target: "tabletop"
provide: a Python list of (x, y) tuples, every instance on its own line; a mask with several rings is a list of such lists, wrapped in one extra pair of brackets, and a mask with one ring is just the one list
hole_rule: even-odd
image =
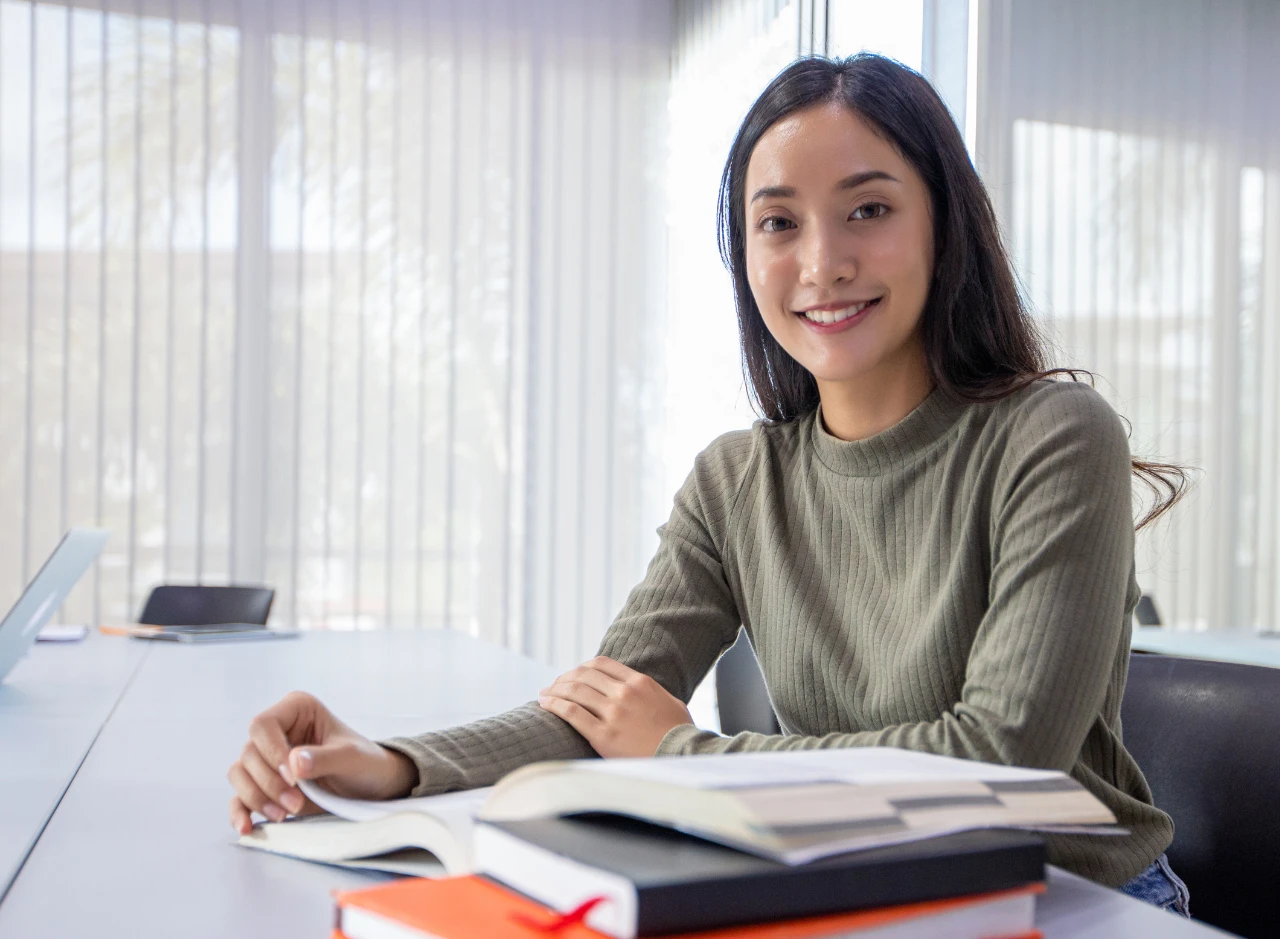
[(1135, 627), (1130, 647), (1137, 651), (1236, 663), (1280, 667), (1280, 634), (1243, 631), (1181, 632), (1159, 627)]
[[(27, 769), (3, 769), (5, 786), (22, 773), (45, 780), (41, 795), (28, 798), (41, 822), (9, 829), (26, 839), (19, 870), (0, 906), (0, 936), (62, 937), (83, 935), (205, 939), (327, 936), (332, 917), (331, 891), (376, 883), (386, 875), (343, 870), (239, 848), (228, 822), (226, 769), (240, 751), (251, 716), (296, 687), (315, 693), (353, 727), (373, 737), (420, 732), (474, 719), (526, 702), (554, 675), (548, 666), (455, 632), (381, 632), (311, 633), (295, 640), (192, 646), (93, 636), (78, 648), (38, 646), (0, 688), (0, 723), (19, 730), (17, 751)], [(1201, 938), (1217, 932), (1054, 869), (1036, 917), (1047, 939), (1101, 939), (1125, 935)], [(47, 732), (64, 739), (42, 751), (38, 739)]]
[(104, 723), (145, 656), (145, 645), (95, 638), (77, 643), (36, 644), (0, 683), (0, 897), (4, 894), (59, 802)]

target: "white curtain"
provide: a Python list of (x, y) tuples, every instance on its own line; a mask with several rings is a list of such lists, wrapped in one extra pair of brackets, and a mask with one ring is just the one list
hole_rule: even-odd
[(670, 22), (666, 5), (638, 0), (434, 0), (107, 0), (106, 5), (0, 1), (0, 440), (0, 583), (12, 597), (68, 524), (100, 524), (114, 531), (106, 555), (63, 610), (66, 620), (131, 619), (156, 582), (266, 581), (278, 589), (274, 618), (312, 628), (460, 628), (562, 665), (588, 655), (647, 561), (661, 516), (662, 347), (665, 247), (662, 207)]
[(1169, 625), (1189, 630), (1275, 628), (1280, 622), (1280, 499), (1277, 495), (1280, 422), (1280, 115), (1280, 6), (1270, 0), (990, 0), (982, 5), (977, 161), (1003, 217), (1026, 291), (1058, 349), (1057, 363), (1088, 368), (1100, 376), (1099, 388), (1132, 423), (1132, 448), (1138, 456), (1180, 462), (1196, 469), (1196, 486), (1184, 504), (1139, 538), (1139, 580)]
[(616, 0), (434, 0), (105, 0), (97, 4), (0, 0), (0, 440), (0, 588), (12, 597), (68, 524), (103, 524), (115, 532), (105, 557), (63, 610), (66, 620), (131, 619), (155, 582), (268, 581), (278, 589), (276, 618), (317, 628), (442, 627), (465, 629), (562, 665), (586, 656), (652, 554), (655, 528), (696, 453), (721, 431), (749, 424), (729, 284), (714, 249), (714, 195), (733, 132), (755, 95), (797, 53), (878, 48), (914, 64), (912, 30), (922, 30), (920, 66), (942, 86), (1003, 216), (1027, 291), (1058, 345), (1059, 361), (1097, 370), (1103, 392), (1134, 422), (1134, 451), (1203, 468), (1193, 497), (1140, 541), (1141, 579), (1168, 621), (1187, 629), (1275, 625), (1280, 613), (1280, 499), (1276, 494), (1280, 401), (1280, 163), (1276, 5), (1262, 0), (906, 2), (891, 17), (865, 0)]

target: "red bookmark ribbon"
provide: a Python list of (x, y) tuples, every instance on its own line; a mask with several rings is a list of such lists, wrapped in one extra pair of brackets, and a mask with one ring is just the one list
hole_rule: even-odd
[(598, 905), (608, 900), (607, 896), (602, 895), (590, 898), (571, 911), (556, 916), (548, 922), (519, 912), (511, 914), (512, 919), (533, 930), (544, 933), (556, 933), (572, 925), (582, 924), (589, 913)]

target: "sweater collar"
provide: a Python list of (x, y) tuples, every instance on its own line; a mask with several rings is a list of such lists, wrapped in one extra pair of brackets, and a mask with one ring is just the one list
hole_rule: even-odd
[(807, 420), (807, 431), (813, 448), (821, 462), (831, 471), (848, 476), (873, 476), (883, 474), (910, 461), (927, 451), (944, 436), (971, 402), (936, 387), (913, 411), (896, 424), (870, 437), (855, 441), (845, 441), (830, 434), (823, 424), (820, 404)]

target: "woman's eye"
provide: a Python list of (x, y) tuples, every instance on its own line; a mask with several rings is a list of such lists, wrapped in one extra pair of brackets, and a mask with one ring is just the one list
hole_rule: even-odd
[(871, 202), (860, 206), (855, 209), (852, 214), (852, 218), (859, 220), (865, 220), (879, 217), (888, 212), (888, 206), (882, 203)]
[(781, 232), (794, 224), (788, 219), (776, 216), (770, 216), (763, 219), (759, 222), (759, 227), (766, 232)]

